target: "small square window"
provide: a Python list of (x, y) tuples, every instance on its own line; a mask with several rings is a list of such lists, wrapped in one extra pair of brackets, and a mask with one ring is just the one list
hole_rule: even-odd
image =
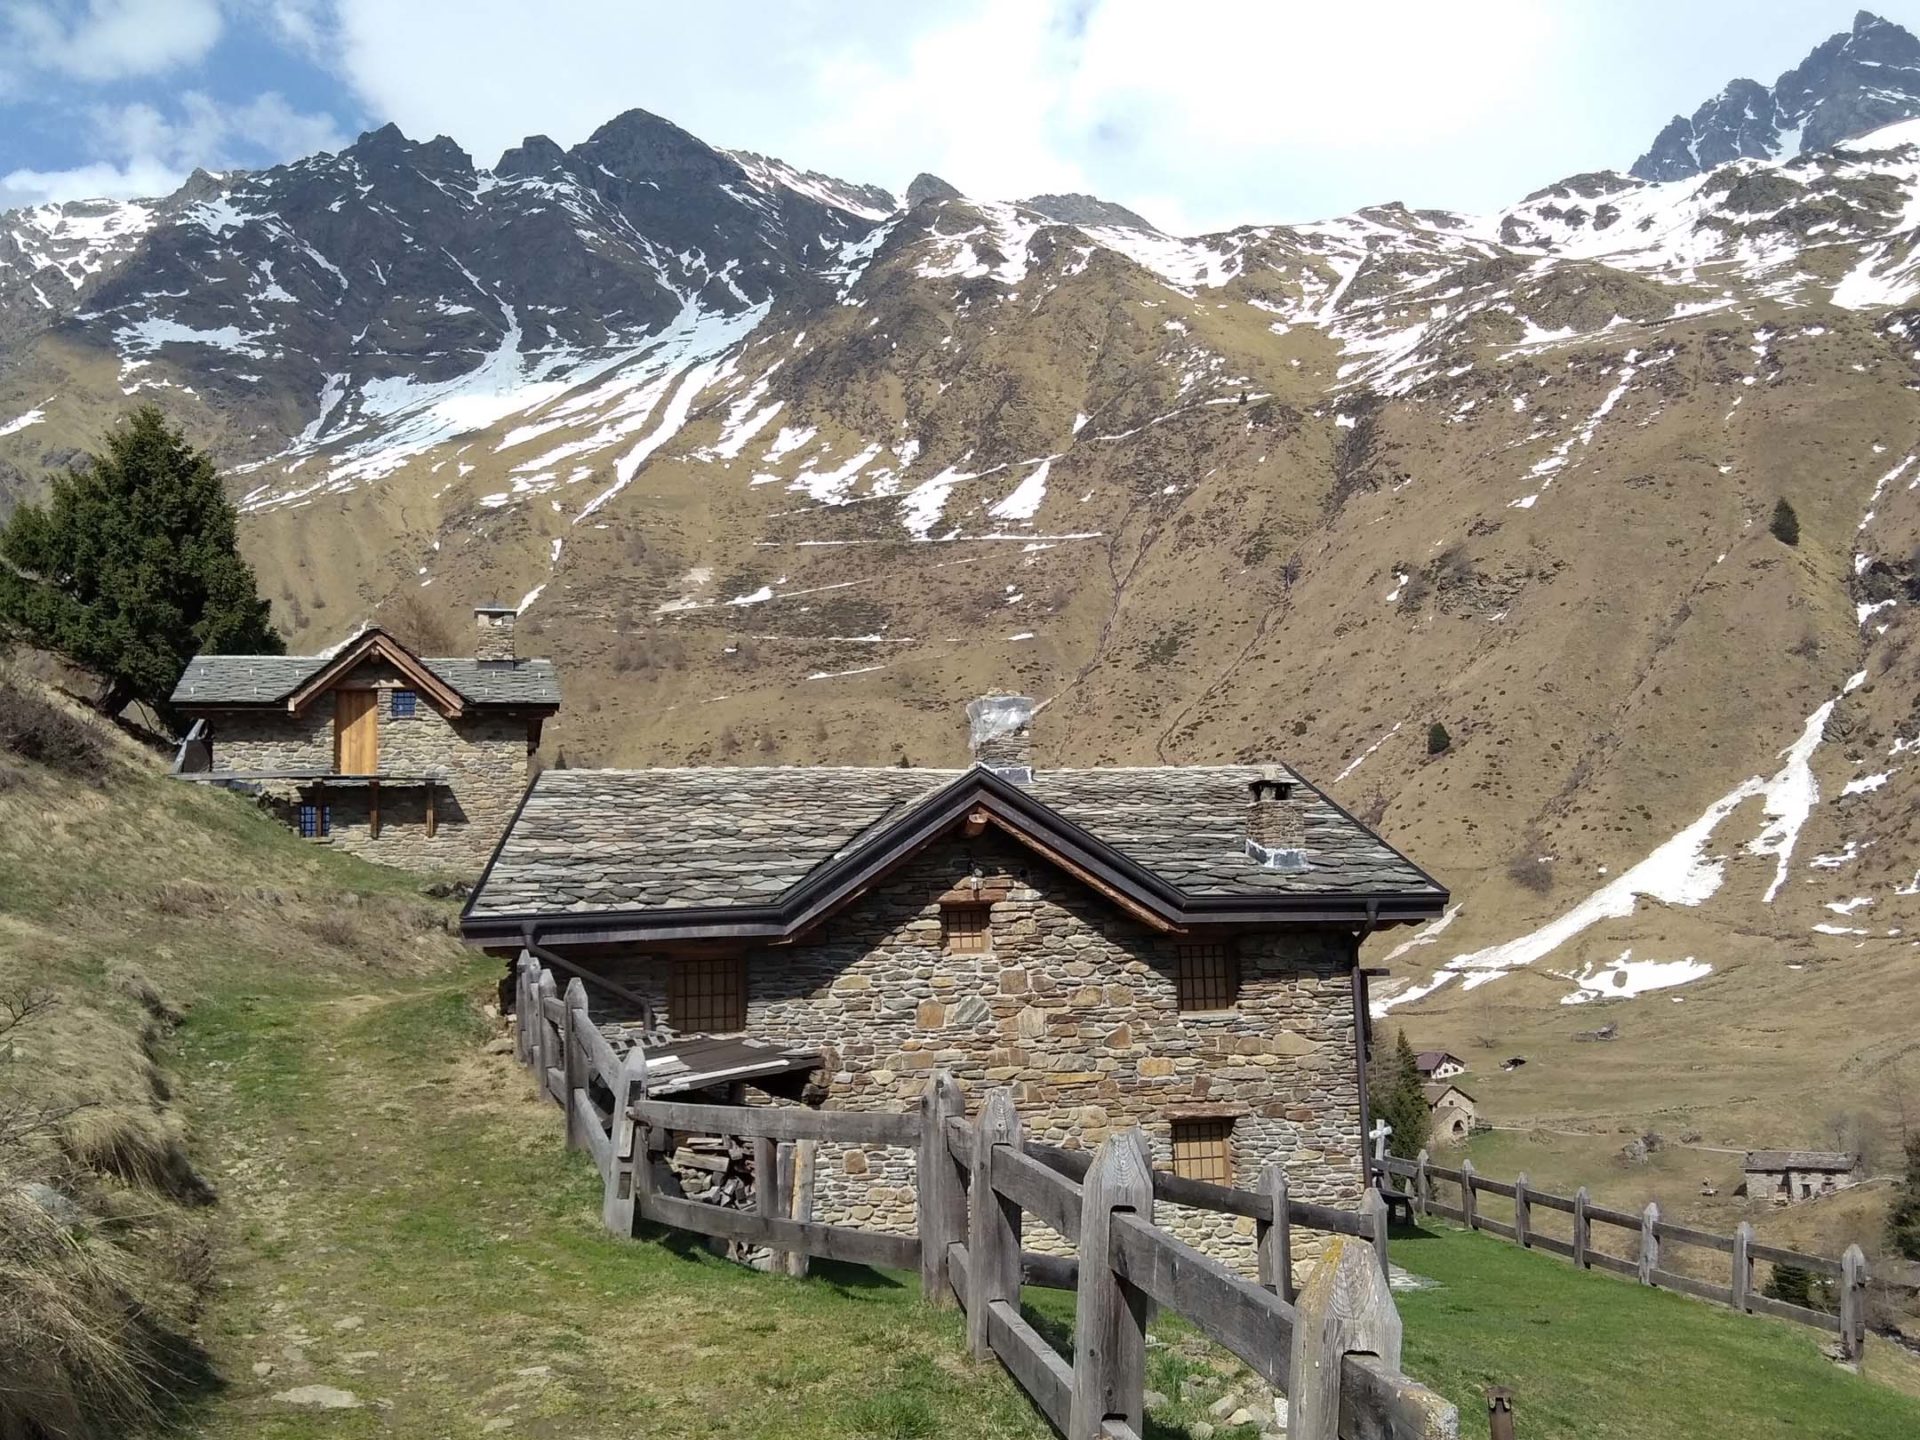
[(394, 719), (413, 718), (417, 712), (417, 695), (413, 690), (400, 689), (392, 691), (391, 702), (391, 714)]
[(991, 951), (990, 907), (986, 905), (953, 905), (942, 908), (942, 918), (944, 946), (948, 953), (963, 954), (983, 954)]
[(302, 838), (321, 838), (330, 835), (330, 806), (310, 803), (303, 803), (298, 806), (297, 814), (298, 832)]
[(670, 1025), (680, 1035), (740, 1032), (746, 1028), (745, 961), (738, 957), (683, 960), (674, 963), (669, 980), (668, 1007)]
[(1238, 997), (1239, 980), (1237, 956), (1230, 944), (1214, 942), (1180, 945), (1177, 951), (1177, 993), (1179, 1010), (1193, 1012), (1226, 1011), (1234, 1008)]
[(1232, 1119), (1190, 1119), (1172, 1121), (1174, 1172), (1181, 1177), (1229, 1187), (1234, 1183), (1231, 1147)]

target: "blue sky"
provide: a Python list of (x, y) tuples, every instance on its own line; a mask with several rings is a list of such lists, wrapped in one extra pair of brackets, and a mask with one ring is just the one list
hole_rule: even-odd
[[(530, 132), (572, 145), (619, 111), (640, 105), (716, 143), (899, 189), (924, 168), (983, 198), (1082, 189), (1124, 202), (1175, 231), (1316, 217), (1386, 200), (1460, 209), (1491, 209), (1570, 172), (1629, 164), (1673, 112), (1691, 110), (1736, 74), (1770, 81), (1826, 35), (1852, 24), (1853, 0), (1181, 0), (715, 0), (701, 7), (642, 0), (0, 0), (0, 207), (83, 196), (164, 193), (195, 167), (259, 166), (340, 145), (390, 119), (418, 139), (448, 133), (484, 166)], [(1920, 30), (1920, 0), (1889, 0), (1877, 13)]]

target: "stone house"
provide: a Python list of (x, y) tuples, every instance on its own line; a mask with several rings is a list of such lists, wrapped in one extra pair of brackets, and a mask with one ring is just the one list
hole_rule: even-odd
[(1424, 1081), (1433, 1082), (1443, 1082), (1465, 1073), (1468, 1068), (1466, 1062), (1449, 1052), (1442, 1050), (1423, 1050), (1416, 1053), (1415, 1062), (1418, 1071)]
[(1432, 1118), (1430, 1134), (1435, 1143), (1456, 1144), (1465, 1143), (1478, 1119), (1476, 1101), (1469, 1095), (1451, 1082), (1423, 1085), (1423, 1090)]
[(544, 722), (560, 705), (552, 662), (515, 657), (513, 609), (490, 605), (478, 609), (476, 652), (470, 657), (426, 659), (380, 628), (365, 628), (332, 651), (312, 656), (198, 655), (190, 662), (171, 700), (193, 723), (174, 770), (179, 778), (256, 790), (304, 837), (407, 868), (472, 874), (485, 862), (525, 791)]
[(1753, 1199), (1765, 1199), (1779, 1205), (1803, 1201), (1859, 1184), (1860, 1155), (1848, 1152), (1756, 1151), (1746, 1153), (1743, 1163), (1745, 1195)]
[[(839, 1108), (910, 1108), (935, 1067), (949, 1069), (972, 1094), (1010, 1085), (1032, 1137), (1091, 1147), (1116, 1126), (1143, 1125), (1162, 1167), (1221, 1184), (1252, 1185), (1268, 1161), (1285, 1163), (1297, 1197), (1351, 1205), (1362, 1191), (1366, 982), (1356, 958), (1368, 933), (1441, 915), (1448, 893), (1428, 875), (1283, 765), (1036, 770), (1025, 707), (998, 698), (975, 702), (975, 763), (968, 769), (756, 767), (545, 772), (531, 788), (463, 913), (465, 938), (507, 958), (525, 948), (586, 978), (596, 1014), (617, 1015), (639, 997), (666, 1034), (745, 1034), (818, 1053), (813, 1102)], [(904, 1231), (913, 1225), (912, 1155), (899, 1149), (822, 1149), (816, 1217)], [(1226, 1249), (1250, 1245), (1250, 1223), (1193, 1215), (1189, 1239)]]

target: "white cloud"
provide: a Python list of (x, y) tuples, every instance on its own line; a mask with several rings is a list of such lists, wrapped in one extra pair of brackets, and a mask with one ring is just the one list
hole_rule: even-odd
[(0, 208), (95, 197), (122, 198), (160, 196), (177, 188), (194, 167), (221, 169), (294, 157), (322, 149), (338, 149), (345, 141), (331, 116), (297, 111), (282, 96), (270, 92), (236, 104), (225, 104), (197, 91), (183, 93), (172, 116), (146, 103), (95, 106), (86, 113), (94, 160), (66, 170), (17, 169), (0, 177)]
[(103, 81), (160, 72), (204, 57), (222, 35), (223, 17), (218, 0), (88, 0), (84, 3), (44, 3), (9, 5), (3, 18), (5, 46), (12, 52), (8, 70), (23, 67), (89, 81)]

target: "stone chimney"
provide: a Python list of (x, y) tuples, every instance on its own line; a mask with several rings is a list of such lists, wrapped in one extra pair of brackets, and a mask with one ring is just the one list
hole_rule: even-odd
[(1249, 785), (1251, 799), (1246, 812), (1245, 850), (1265, 868), (1288, 873), (1300, 873), (1310, 869), (1305, 853), (1305, 824), (1303, 803), (1296, 797), (1298, 782), (1283, 766), (1266, 765)]
[(496, 604), (485, 604), (475, 607), (476, 627), (476, 639), (475, 658), (481, 661), (510, 662), (516, 659), (514, 633), (517, 609)]
[(1032, 697), (991, 694), (970, 701), (966, 708), (969, 723), (970, 745), (974, 763), (1016, 782), (1030, 781), (1033, 776), (1031, 721), (1036, 705)]

